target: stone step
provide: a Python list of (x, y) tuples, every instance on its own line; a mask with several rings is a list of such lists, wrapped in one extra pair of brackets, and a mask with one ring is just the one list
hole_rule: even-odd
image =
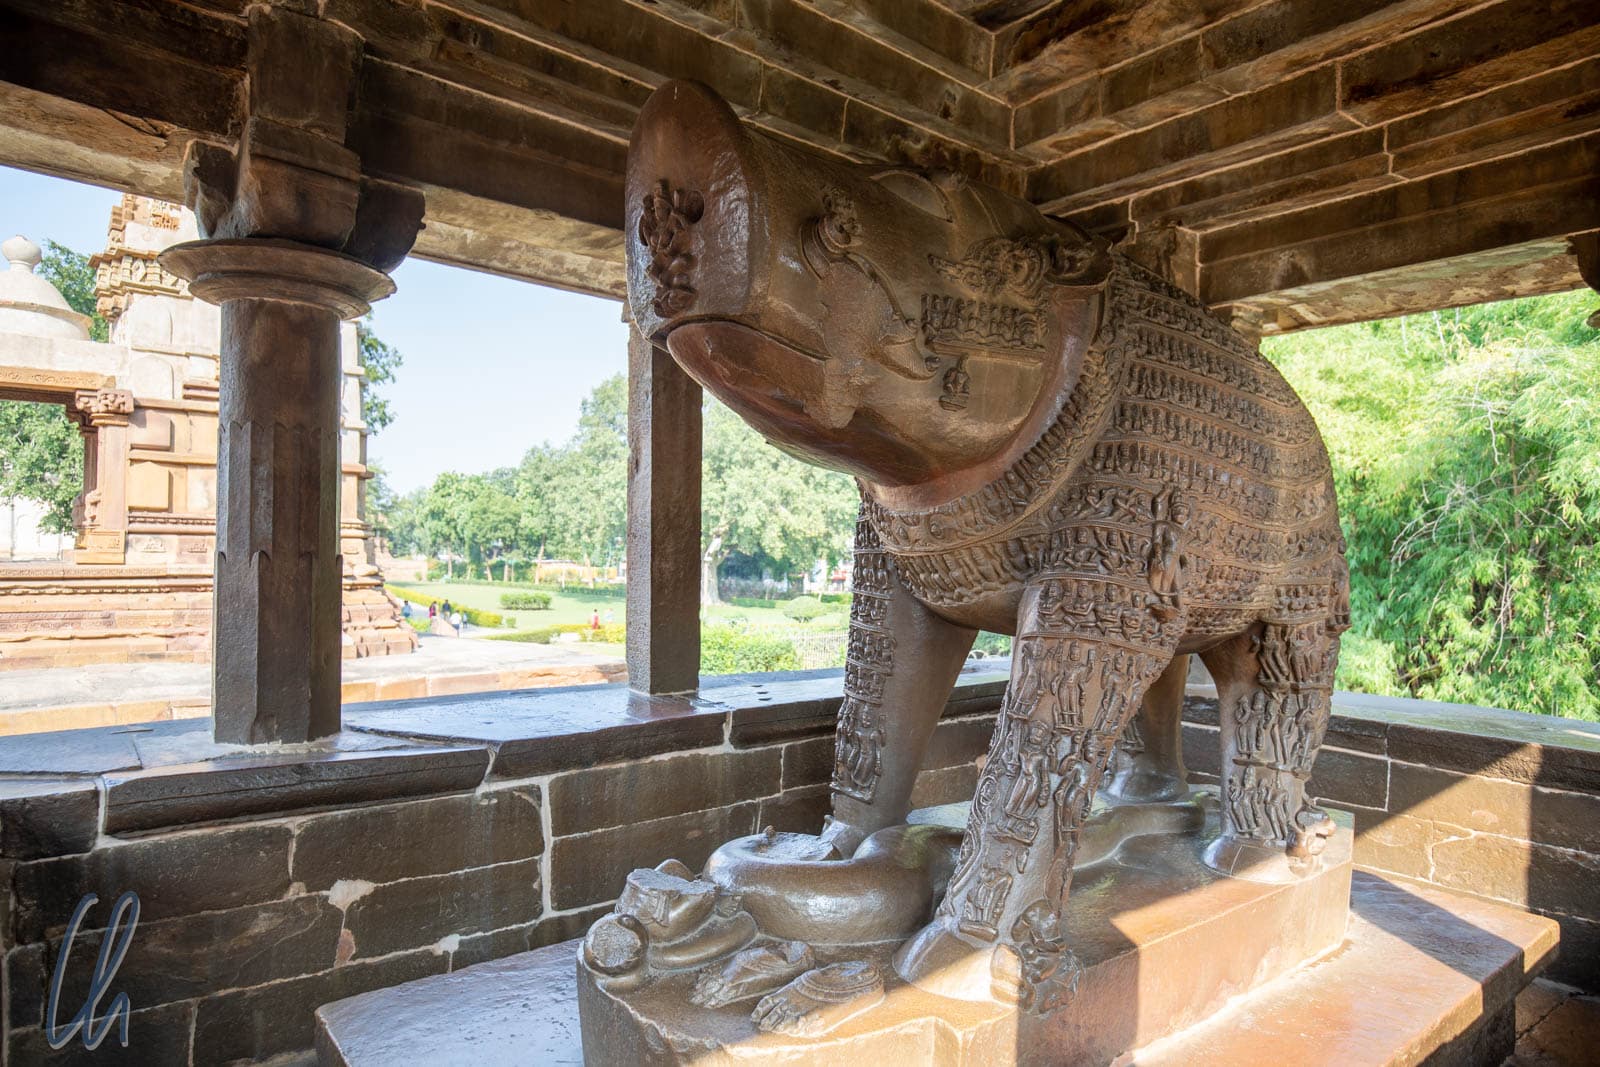
[[(1352, 881), (1348, 938), (1339, 950), (1233, 1001), (1201, 1024), (1121, 1057), (1118, 1063), (1146, 1066), (1266, 1063), (1313, 1067), (1384, 1067), (1420, 1063), (1435, 1055), (1440, 1063), (1498, 1062), (1511, 1048), (1514, 999), (1556, 947), (1557, 928), (1553, 921), (1505, 906), (1359, 870)], [(473, 1067), (583, 1062), (576, 998), (576, 940), (329, 1004), (317, 1012), (318, 1051), (322, 1067), (371, 1067), (469, 1064)]]
[(1135, 1052), (1126, 1062), (1139, 1067), (1191, 1067), (1198, 1064), (1292, 1064), (1296, 1067), (1406, 1067), (1413, 1064), (1500, 1064), (1515, 1040), (1514, 1001), (1554, 952), (1559, 930), (1552, 920), (1487, 901), (1396, 878), (1358, 871), (1352, 882), (1350, 923), (1344, 948), (1230, 1004), (1207, 1021)]

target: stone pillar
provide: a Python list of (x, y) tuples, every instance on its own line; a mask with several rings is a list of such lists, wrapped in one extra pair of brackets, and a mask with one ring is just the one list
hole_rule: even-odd
[(77, 563), (122, 564), (125, 560), (128, 519), (126, 488), (129, 448), (129, 421), (134, 409), (133, 395), (125, 390), (102, 389), (75, 393), (73, 407), (82, 423), (85, 449), (85, 475), (81, 522), (73, 558)]
[(222, 308), (213, 648), (214, 664), (213, 714), (216, 740), (237, 743), (309, 740), (340, 729), (341, 602), (343, 565), (340, 549), (341, 387), (340, 321), (366, 313), (369, 302), (393, 291), (388, 275), (339, 252), (290, 242), (243, 239), (179, 245), (163, 257), (168, 268), (190, 279), (193, 294)]
[(186, 157), (185, 185), (203, 239), (171, 247), (159, 259), (164, 268), (188, 280), (194, 296), (221, 305), (216, 569), (213, 632), (213, 710), (215, 739), (232, 743), (304, 742), (340, 729), (341, 594), (340, 515), (342, 366), (339, 322), (365, 313), (370, 302), (394, 290), (386, 272), (403, 260), (421, 224), (421, 194), (362, 174), (359, 157), (343, 144), (362, 55), (360, 39), (344, 28), (309, 15), (259, 5), (249, 8), (245, 122), (237, 150), (193, 142)]
[(653, 694), (689, 692), (697, 689), (700, 645), (700, 589), (702, 390), (669, 355), (640, 334), (629, 322), (629, 449), (626, 658), (630, 685), (636, 691)]

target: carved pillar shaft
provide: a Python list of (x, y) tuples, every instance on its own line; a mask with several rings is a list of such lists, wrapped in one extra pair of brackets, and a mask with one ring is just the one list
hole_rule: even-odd
[(697, 688), (699, 663), (702, 413), (702, 390), (665, 351), (653, 345), (630, 325), (629, 356), (629, 482), (628, 487), (626, 660), (632, 689), (646, 693), (688, 692)]
[(340, 513), (340, 320), (365, 313), (369, 301), (393, 291), (388, 276), (344, 254), (292, 242), (245, 239), (195, 242), (169, 250), (162, 262), (191, 281), (194, 295), (222, 305), (217, 504), (217, 544), (213, 637), (213, 709), (215, 738), (229, 743), (298, 742), (329, 735), (340, 729), (341, 596)]
[(126, 494), (129, 448), (128, 425), (134, 406), (132, 394), (125, 390), (80, 391), (74, 398), (74, 406), (84, 426), (85, 472), (83, 505), (75, 561), (82, 563), (124, 563), (128, 520)]

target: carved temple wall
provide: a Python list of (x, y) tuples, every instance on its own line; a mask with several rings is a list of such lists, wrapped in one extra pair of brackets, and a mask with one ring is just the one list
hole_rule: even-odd
[[(0, 332), (0, 398), (59, 403), (80, 426), (85, 445), (85, 486), (74, 513), (75, 545), (64, 561), (0, 564), (0, 670), (148, 660), (204, 661), (210, 657), (211, 579), (216, 543), (216, 466), (220, 314), (218, 308), (190, 297), (186, 283), (162, 269), (155, 257), (171, 244), (197, 237), (193, 215), (183, 208), (127, 194), (112, 213), (106, 250), (93, 257), (98, 310), (110, 323), (110, 343)], [(417, 640), (382, 587), (364, 501), (366, 429), (361, 419), (362, 369), (355, 325), (345, 322), (342, 329), (341, 549), (344, 557), (344, 657), (412, 651)]]
[[(205, 722), (160, 723), (143, 735), (104, 729), (0, 738), (0, 773), (35, 776), (0, 783), (0, 927), (9, 1000), (8, 1062), (62, 1063), (75, 1046), (52, 1058), (40, 1029), (47, 979), (74, 902), (91, 890), (105, 902), (132, 888), (144, 911), (116, 987), (129, 993), (141, 1062), (220, 1063), (307, 1052), (314, 1043), (313, 1009), (334, 1000), (580, 936), (607, 909), (628, 870), (675, 856), (697, 866), (721, 841), (765, 827), (810, 832), (826, 812), (841, 671), (709, 679), (699, 702), (631, 696), (620, 686), (350, 705), (334, 751), (211, 761)], [(1311, 783), (1320, 798), (1356, 813), (1358, 864), (1550, 915), (1561, 923), (1562, 949), (1548, 976), (1594, 990), (1600, 982), (1600, 728), (1537, 716), (1337, 694), (1332, 729)], [(962, 674), (915, 787), (919, 806), (969, 799), (999, 706), (1008, 664), (991, 660)], [(1192, 689), (1187, 708), (1188, 755), (1196, 782), (1213, 781), (1215, 705), (1203, 689)], [(77, 951), (91, 954), (96, 937), (80, 934)], [(80, 1004), (81, 990), (68, 988), (62, 1004)]]

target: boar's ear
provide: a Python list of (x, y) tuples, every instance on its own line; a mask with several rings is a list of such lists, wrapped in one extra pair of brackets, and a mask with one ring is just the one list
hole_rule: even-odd
[(892, 168), (877, 172), (871, 176), (878, 185), (927, 214), (949, 222), (953, 217), (952, 210), (941, 182), (921, 172), (907, 168)]
[(1049, 216), (1049, 221), (1057, 230), (1057, 236), (1048, 243), (1049, 264), (1047, 270), (1048, 279), (1057, 284), (1080, 286), (1098, 285), (1106, 279), (1112, 268), (1110, 243), (1103, 238), (1091, 235), (1073, 223)]

